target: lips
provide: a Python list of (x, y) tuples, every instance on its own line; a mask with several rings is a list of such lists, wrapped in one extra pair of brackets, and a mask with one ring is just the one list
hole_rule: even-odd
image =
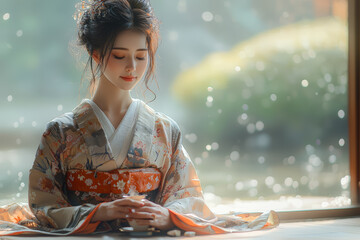
[(126, 81), (132, 81), (136, 79), (136, 77), (125, 77), (121, 76), (122, 79)]

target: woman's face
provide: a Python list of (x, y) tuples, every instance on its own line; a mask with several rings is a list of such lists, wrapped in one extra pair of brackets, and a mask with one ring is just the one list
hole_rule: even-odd
[[(146, 41), (146, 35), (142, 33), (130, 30), (126, 30), (119, 33), (116, 38), (114, 43), (114, 47), (110, 51), (110, 56), (105, 71), (102, 67), (106, 65), (103, 63), (101, 69), (103, 74), (107, 80), (111, 82), (114, 86), (124, 90), (130, 90), (140, 81), (144, 74), (147, 68), (148, 62), (148, 51)], [(106, 61), (108, 55), (105, 55), (104, 61)]]

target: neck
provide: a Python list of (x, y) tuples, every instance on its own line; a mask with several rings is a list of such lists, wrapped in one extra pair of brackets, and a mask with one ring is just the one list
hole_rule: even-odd
[(120, 89), (115, 86), (102, 75), (100, 79), (96, 90), (94, 95), (92, 99), (99, 107), (104, 113), (108, 113), (112, 114), (113, 113), (126, 112), (128, 108), (133, 101), (130, 95), (130, 90), (126, 90)]

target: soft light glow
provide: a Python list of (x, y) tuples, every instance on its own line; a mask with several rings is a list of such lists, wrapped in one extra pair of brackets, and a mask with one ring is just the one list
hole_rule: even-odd
[(269, 186), (273, 185), (275, 181), (275, 180), (272, 176), (268, 176), (267, 178), (266, 176), (265, 183), (268, 187)]
[(234, 161), (238, 160), (240, 156), (239, 152), (235, 151), (234, 151), (230, 153), (230, 159)]
[(261, 155), (258, 159), (258, 161), (261, 165), (262, 164), (265, 162), (265, 158), (262, 156)]
[(202, 13), (202, 18), (205, 22), (209, 22), (213, 20), (214, 17), (212, 13), (208, 11)]
[(10, 13), (5, 13), (3, 16), (3, 20), (7, 21), (10, 17)]
[(309, 83), (308, 80), (305, 79), (301, 81), (301, 85), (304, 87), (308, 87)]
[(346, 113), (342, 110), (339, 110), (338, 113), (338, 117), (342, 119), (343, 117), (344, 119), (345, 114)]
[(264, 123), (262, 121), (258, 121), (257, 123), (256, 121), (256, 128), (258, 131), (262, 131), (264, 128)]
[(23, 31), (22, 30), (18, 30), (16, 33), (17, 38), (18, 37), (21, 37), (23, 35)]

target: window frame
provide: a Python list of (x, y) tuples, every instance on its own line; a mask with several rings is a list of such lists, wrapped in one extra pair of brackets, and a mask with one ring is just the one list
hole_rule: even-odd
[(348, 50), (349, 62), (348, 72), (349, 80), (348, 88), (349, 98), (349, 137), (350, 169), (351, 183), (350, 187), (352, 204), (360, 204), (360, 193), (359, 189), (360, 179), (360, 118), (360, 15), (359, 17), (360, 9), (360, 4), (358, 0), (349, 0), (349, 6), (348, 10), (349, 14), (349, 46)]
[(349, 151), (350, 185), (351, 200), (352, 204), (351, 206), (342, 208), (320, 209), (316, 209), (292, 211), (277, 211), (281, 221), (299, 221), (307, 219), (334, 218), (360, 216), (360, 1), (356, 0), (348, 0), (348, 111)]

